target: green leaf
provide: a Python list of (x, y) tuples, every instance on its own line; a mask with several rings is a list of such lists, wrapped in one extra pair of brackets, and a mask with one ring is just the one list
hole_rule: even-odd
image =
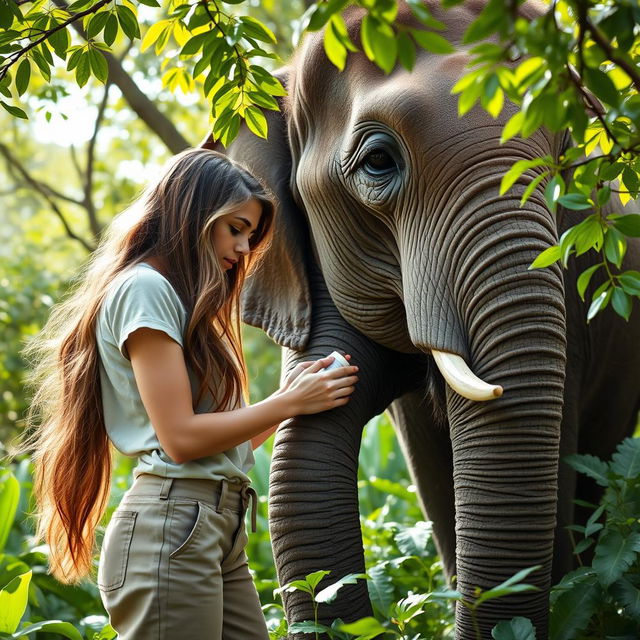
[(280, 82), (280, 81), (260, 66), (256, 65), (251, 65), (249, 68), (255, 80), (255, 84), (269, 94), (275, 96), (285, 96), (288, 94)]
[(72, 640), (83, 640), (83, 636), (71, 623), (55, 620), (48, 620), (29, 625), (21, 629), (12, 636), (12, 638), (18, 638), (25, 637), (32, 633), (39, 631), (61, 635)]
[(616, 229), (627, 236), (634, 237), (640, 237), (640, 214), (625, 214), (627, 215), (610, 216)]
[(110, 13), (108, 18), (106, 24), (103, 35), (104, 40), (107, 45), (111, 46), (115, 40), (117, 36), (118, 30), (118, 21), (116, 16), (112, 13)]
[(337, 596), (338, 592), (343, 586), (356, 584), (359, 579), (369, 579), (366, 574), (359, 573), (355, 574), (349, 574), (317, 593), (314, 600), (319, 603), (330, 603), (334, 601)]
[(70, 13), (74, 13), (86, 8), (93, 3), (94, 0), (78, 0), (67, 7), (67, 9)]
[(88, 55), (90, 64), (91, 71), (98, 80), (104, 84), (106, 84), (108, 76), (108, 67), (107, 62), (103, 54), (101, 53), (93, 47), (89, 47)]
[(602, 591), (594, 576), (587, 580), (578, 584), (558, 597), (553, 608), (550, 623), (550, 637), (554, 640), (575, 640), (578, 636), (579, 632), (585, 629), (600, 603), (602, 596)]
[(414, 16), (423, 24), (428, 27), (435, 29), (442, 30), (446, 29), (446, 25), (432, 17), (427, 7), (418, 0), (407, 0), (410, 9)]
[(398, 547), (403, 554), (421, 557), (424, 553), (432, 534), (432, 526), (430, 522), (419, 521), (415, 526), (406, 528), (398, 532), (395, 536), (395, 541)]
[(33, 49), (31, 52), (32, 57), (39, 69), (42, 76), (47, 83), (51, 81), (51, 76), (50, 65), (38, 49)]
[(84, 52), (82, 47), (79, 46), (70, 50), (71, 54), (67, 61), (67, 71), (71, 71), (76, 68), (78, 63)]
[(196, 54), (203, 46), (207, 39), (215, 37), (211, 32), (204, 32), (190, 38), (185, 44), (182, 48), (179, 55), (182, 56), (192, 56)]
[(24, 58), (18, 67), (15, 78), (15, 82), (16, 90), (19, 96), (23, 95), (28, 87), (31, 74), (31, 64), (28, 58)]
[(601, 223), (600, 216), (596, 214), (592, 214), (584, 220), (574, 227), (575, 231), (575, 238), (576, 256), (581, 255), (590, 249), (595, 247), (598, 251), (603, 244), (603, 227)]
[(241, 16), (240, 21), (244, 27), (243, 31), (247, 36), (260, 41), (273, 44), (277, 44), (277, 40), (273, 32), (266, 26), (263, 23), (252, 17), (247, 15), (248, 16)]
[(628, 615), (636, 618), (640, 617), (640, 590), (630, 582), (630, 581), (623, 577), (618, 580), (611, 586), (610, 590), (618, 602), (624, 606), (625, 611)]
[(20, 497), (20, 484), (13, 474), (9, 471), (5, 470), (0, 477), (0, 553), (3, 551), (10, 531), (14, 521)]
[(629, 295), (640, 296), (640, 272), (631, 270), (629, 270), (618, 276), (618, 280), (622, 287)]
[(273, 591), (274, 595), (286, 592), (292, 593), (290, 592), (301, 591), (309, 594), (313, 594), (313, 589), (306, 580), (294, 580), (281, 587), (276, 589)]
[(347, 49), (342, 43), (339, 36), (336, 31), (332, 20), (327, 25), (324, 32), (324, 47), (326, 54), (329, 59), (340, 71), (344, 70), (347, 57)]
[(250, 106), (245, 111), (245, 119), (248, 127), (254, 134), (262, 138), (267, 139), (268, 127), (266, 119), (264, 115), (260, 109), (254, 106)]
[(83, 54), (79, 57), (75, 75), (78, 86), (83, 87), (89, 79), (90, 73), (90, 60), (88, 52), (83, 52)]
[(467, 44), (485, 39), (493, 33), (502, 19), (501, 11), (487, 11), (486, 7), (477, 19), (473, 21), (467, 29), (463, 38), (463, 44)]
[(587, 87), (600, 99), (611, 106), (615, 107), (619, 104), (620, 98), (620, 92), (616, 89), (614, 84), (607, 74), (599, 69), (590, 68), (585, 66), (583, 69), (583, 78)]
[(255, 91), (247, 91), (246, 94), (251, 100), (255, 105), (268, 109), (279, 111), (279, 107), (278, 102), (271, 96), (261, 91), (257, 90)]
[(627, 321), (628, 321), (632, 310), (632, 299), (621, 287), (614, 287), (611, 300), (612, 306), (616, 313)]
[(546, 156), (542, 158), (536, 158), (529, 160), (519, 160), (506, 172), (501, 181), (500, 190), (500, 195), (504, 195), (513, 185), (524, 172), (529, 169), (540, 166), (548, 166), (551, 159)]
[(585, 297), (585, 293), (591, 279), (593, 275), (599, 268), (603, 266), (602, 264), (597, 264), (590, 267), (580, 274), (577, 280), (577, 289), (581, 299), (584, 301)]
[(592, 566), (596, 571), (601, 584), (606, 587), (610, 585), (622, 576), (635, 560), (637, 553), (640, 549), (640, 532), (632, 532), (626, 535), (616, 530), (608, 529), (601, 535), (595, 550)]
[(523, 113), (519, 111), (512, 115), (504, 126), (501, 136), (500, 143), (502, 144), (517, 135), (520, 131), (522, 126), (523, 118)]
[(391, 72), (395, 64), (397, 56), (397, 41), (391, 29), (374, 16), (367, 14), (362, 21), (361, 38), (364, 51), (368, 58), (373, 61), (387, 74)]
[(103, 31), (109, 18), (112, 12), (109, 11), (102, 11), (92, 16), (89, 22), (87, 29), (87, 36), (89, 39), (93, 38)]
[(521, 208), (525, 204), (535, 189), (545, 177), (550, 173), (547, 169), (540, 174), (535, 177), (527, 186), (521, 198), (520, 203)]
[(597, 204), (601, 207), (605, 205), (610, 199), (611, 195), (611, 188), (605, 185), (597, 191)]
[(373, 566), (368, 572), (369, 578), (367, 585), (370, 599), (373, 605), (382, 615), (386, 614), (393, 601), (395, 591), (392, 579), (387, 573), (385, 569), (387, 563), (383, 563)]
[(406, 32), (402, 31), (398, 36), (398, 58), (403, 67), (409, 71), (413, 69), (416, 59), (416, 53), (415, 46), (413, 42)]
[(611, 469), (614, 473), (628, 480), (631, 480), (640, 477), (640, 439), (636, 438), (627, 438), (618, 445), (616, 452), (612, 455)]
[(289, 632), (292, 633), (311, 634), (326, 633), (331, 631), (331, 629), (325, 625), (317, 624), (311, 621), (300, 622), (292, 623), (289, 627)]
[(47, 41), (53, 47), (54, 51), (58, 57), (64, 60), (66, 57), (66, 53), (71, 43), (71, 39), (67, 28), (63, 28), (51, 34)]
[(637, 172), (628, 166), (623, 169), (622, 175), (624, 186), (630, 191), (632, 196), (636, 196), (638, 191), (640, 188), (640, 178)]
[(116, 5), (117, 16), (121, 27), (126, 35), (132, 40), (140, 37), (140, 31), (138, 22), (136, 16), (130, 8), (124, 5)]
[(627, 249), (627, 242), (625, 237), (615, 228), (609, 227), (605, 236), (604, 243), (604, 249), (605, 255), (608, 261), (616, 265), (619, 269)]
[(323, 3), (317, 3), (310, 7), (310, 17), (306, 31), (317, 31), (321, 29), (331, 17), (333, 15), (341, 12), (348, 3), (348, 0), (329, 0), (329, 2)]
[(583, 473), (596, 481), (598, 485), (605, 487), (609, 486), (608, 474), (609, 468), (607, 463), (592, 455), (588, 454), (574, 454), (566, 457), (563, 460), (578, 472)]
[[(564, 194), (565, 188), (565, 184), (563, 179), (560, 174), (555, 174), (547, 184), (544, 191), (545, 200), (551, 212), (555, 212), (558, 199)], [(563, 261), (566, 266), (566, 259), (563, 255)]]
[(388, 631), (379, 621), (372, 617), (365, 617), (355, 622), (346, 624), (339, 625), (338, 629), (347, 633), (361, 637), (364, 636), (367, 638), (374, 638)]
[(330, 574), (330, 571), (326, 571), (320, 570), (307, 575), (305, 578), (307, 582), (311, 587), (314, 590), (324, 577)]
[(16, 631), (27, 605), (29, 585), (33, 571), (29, 571), (16, 577), (0, 591), (0, 632), (12, 634)]
[(534, 590), (539, 590), (537, 586), (522, 583), (520, 582), (531, 573), (541, 568), (539, 565), (521, 570), (500, 584), (488, 590), (482, 592), (475, 602), (476, 607), (488, 600), (499, 597), (515, 593)]
[(550, 266), (561, 258), (561, 253), (559, 245), (555, 245), (546, 249), (540, 253), (528, 269), (544, 268)]
[(532, 623), (528, 618), (521, 617), (517, 617), (507, 621), (502, 621), (495, 626), (492, 631), (492, 637), (496, 640), (536, 640), (536, 633)]
[(29, 119), (26, 114), (22, 109), (8, 104), (0, 100), (0, 105), (13, 116), (25, 119)]
[(574, 210), (582, 210), (591, 208), (594, 206), (585, 195), (581, 193), (569, 193), (558, 198), (557, 202), (566, 208)]
[(416, 43), (426, 50), (438, 54), (444, 54), (451, 53), (455, 51), (454, 47), (442, 36), (436, 33), (429, 31), (413, 29), (409, 29), (411, 34)]

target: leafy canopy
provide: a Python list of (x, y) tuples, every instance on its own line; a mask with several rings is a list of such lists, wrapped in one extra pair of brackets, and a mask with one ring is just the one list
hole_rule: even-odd
[[(595, 249), (601, 258), (581, 274), (577, 284), (581, 298), (589, 297), (588, 321), (610, 304), (617, 314), (628, 320), (634, 298), (640, 297), (640, 272), (623, 269), (628, 237), (640, 237), (640, 216), (623, 211), (623, 205), (638, 196), (640, 188), (640, 96), (640, 28), (640, 8), (635, 0), (553, 0), (541, 17), (529, 21), (517, 15), (523, 0), (489, 0), (477, 19), (467, 29), (462, 45), (472, 54), (469, 69), (452, 90), (459, 95), (459, 113), (462, 117), (477, 103), (497, 119), (507, 98), (520, 107), (503, 128), (502, 142), (517, 136), (526, 138), (542, 127), (553, 132), (568, 131), (573, 144), (557, 159), (549, 156), (516, 162), (503, 178), (500, 192), (507, 193), (517, 182), (526, 186), (520, 201), (524, 206), (537, 187), (544, 188), (544, 197), (552, 212), (559, 206), (584, 214), (582, 219), (536, 259), (531, 268), (544, 268), (558, 261), (566, 267), (569, 259)], [(275, 33), (264, 22), (243, 13), (245, 0), (170, 1), (161, 7), (156, 0), (78, 0), (70, 5), (63, 0), (0, 0), (0, 88), (2, 108), (17, 118), (27, 118), (23, 102), (36, 73), (49, 84), (56, 73), (83, 86), (93, 77), (104, 84), (109, 78), (109, 56), (115, 42), (141, 39), (140, 51), (153, 49), (157, 56), (165, 55), (162, 81), (170, 90), (188, 92), (198, 87), (211, 106), (213, 136), (226, 146), (234, 139), (243, 120), (254, 134), (266, 138), (268, 131), (264, 109), (279, 110), (277, 99), (287, 92), (269, 69), (277, 61)], [(324, 30), (324, 48), (333, 65), (343, 70), (348, 53), (360, 50), (387, 74), (398, 64), (412, 70), (417, 46), (438, 54), (450, 54), (455, 48), (446, 40), (446, 29), (419, 0), (406, 0), (421, 28), (412, 28), (395, 23), (398, 9), (396, 0), (326, 0), (313, 3), (298, 21), (297, 32)], [(349, 38), (342, 14), (350, 4), (364, 8), (359, 44)], [(463, 0), (441, 0), (446, 9)]]

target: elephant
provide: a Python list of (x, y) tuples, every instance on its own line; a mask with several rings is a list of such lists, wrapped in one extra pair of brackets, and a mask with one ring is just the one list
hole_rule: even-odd
[[(331, 578), (365, 571), (358, 511), (357, 478), (358, 455), (363, 425), (388, 408), (448, 577), (466, 598), (473, 600), (475, 588), (489, 589), (526, 567), (539, 566), (526, 580), (539, 589), (488, 601), (478, 609), (481, 637), (488, 639), (495, 622), (521, 615), (531, 619), (541, 640), (548, 636), (549, 586), (572, 566), (572, 546), (566, 528), (574, 519), (574, 497), (597, 501), (597, 487), (578, 478), (562, 458), (577, 452), (609, 457), (620, 440), (633, 433), (640, 404), (640, 315), (636, 309), (627, 323), (608, 309), (586, 324), (587, 305), (576, 292), (577, 275), (600, 258), (588, 253), (570, 261), (568, 268), (528, 269), (535, 258), (583, 215), (560, 207), (554, 214), (544, 202), (544, 179), (521, 208), (520, 197), (539, 169), (527, 170), (507, 193), (499, 195), (500, 179), (515, 161), (550, 154), (557, 159), (570, 143), (569, 134), (544, 131), (500, 144), (501, 127), (517, 108), (509, 103), (496, 120), (477, 106), (461, 119), (451, 90), (471, 56), (460, 41), (466, 28), (484, 6), (481, 2), (468, 2), (444, 12), (435, 0), (426, 0), (432, 14), (447, 24), (446, 34), (456, 51), (442, 56), (419, 50), (413, 72), (398, 67), (386, 76), (361, 53), (351, 53), (341, 73), (324, 56), (322, 33), (308, 34), (290, 64), (277, 73), (288, 91), (279, 111), (268, 111), (269, 139), (261, 140), (244, 127), (224, 152), (256, 173), (280, 200), (273, 242), (243, 292), (243, 320), (262, 329), (284, 348), (283, 370), (336, 349), (351, 354), (361, 378), (349, 403), (330, 412), (288, 420), (277, 430), (270, 476), (270, 531), (281, 585), (317, 570), (331, 570)], [(338, 617), (348, 621), (372, 614), (366, 586), (362, 582), (343, 590), (331, 608), (320, 609), (326, 622)], [(304, 593), (284, 594), (289, 623), (312, 618), (310, 602)], [(456, 607), (456, 638), (477, 638), (467, 610)], [(344, 15), (351, 39), (357, 43), (362, 10), (350, 7)], [(640, 269), (640, 244), (631, 239), (623, 268)], [(402, 1), (397, 22), (419, 27)], [(529, 1), (518, 10), (530, 20), (542, 10)], [(202, 146), (222, 149), (210, 136)]]

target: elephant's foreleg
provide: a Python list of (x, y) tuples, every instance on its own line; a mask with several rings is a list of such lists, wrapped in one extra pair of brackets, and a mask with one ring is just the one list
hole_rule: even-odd
[(432, 521), (435, 541), (444, 566), (447, 579), (450, 580), (456, 572), (455, 507), (454, 500), (452, 454), (448, 424), (441, 424), (436, 420), (432, 402), (427, 396), (425, 388), (407, 393), (395, 400), (389, 409), (397, 431), (410, 472), (418, 490), (423, 510), (428, 519)]

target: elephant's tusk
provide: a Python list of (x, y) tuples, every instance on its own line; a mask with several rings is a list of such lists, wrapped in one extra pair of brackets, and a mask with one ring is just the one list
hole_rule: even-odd
[(462, 396), (470, 400), (479, 401), (487, 401), (502, 396), (503, 390), (502, 386), (488, 384), (476, 376), (470, 369), (462, 357), (455, 354), (432, 350), (432, 354), (439, 370), (451, 388)]

